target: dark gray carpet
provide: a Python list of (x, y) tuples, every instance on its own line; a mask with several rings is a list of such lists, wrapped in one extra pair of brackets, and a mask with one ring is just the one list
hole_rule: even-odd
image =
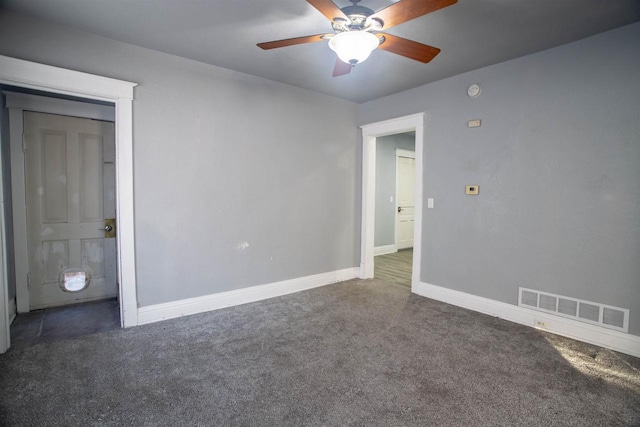
[(370, 280), (354, 280), (279, 298), (145, 326), (35, 345), (0, 356), (0, 425), (252, 425), (275, 426), (358, 425), (391, 426), (428, 425), (465, 426), (640, 425), (640, 360), (410, 294), (406, 287)]

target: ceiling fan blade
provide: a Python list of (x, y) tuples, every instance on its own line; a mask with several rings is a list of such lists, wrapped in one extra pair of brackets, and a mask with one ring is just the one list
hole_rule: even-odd
[(401, 0), (381, 10), (380, 10), (369, 17), (368, 19), (378, 19), (384, 23), (382, 28), (387, 29), (393, 26), (398, 25), (413, 19), (451, 5), (457, 3), (458, 0)]
[(338, 58), (337, 58), (333, 73), (333, 77), (337, 77), (342, 75), (349, 74), (353, 66), (342, 61)]
[(377, 37), (384, 36), (385, 40), (378, 48), (387, 51), (415, 60), (424, 63), (430, 62), (440, 51), (440, 49), (417, 42), (392, 35), (379, 33)]
[(347, 16), (333, 1), (329, 0), (308, 0), (306, 1), (319, 11), (328, 19), (333, 22), (334, 18), (341, 18), (349, 22), (351, 21)]
[(265, 50), (295, 45), (316, 42), (322, 41), (324, 36), (327, 34), (319, 34), (317, 35), (313, 35), (280, 40), (261, 43), (258, 43), (257, 46)]

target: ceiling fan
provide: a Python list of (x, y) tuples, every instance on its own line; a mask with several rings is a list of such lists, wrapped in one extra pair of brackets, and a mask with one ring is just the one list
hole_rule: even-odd
[(429, 62), (439, 53), (440, 49), (393, 35), (379, 32), (456, 3), (459, 0), (401, 0), (376, 12), (366, 7), (357, 4), (362, 0), (350, 0), (352, 5), (340, 8), (331, 0), (306, 0), (329, 20), (334, 30), (334, 34), (319, 34), (261, 43), (256, 46), (266, 50), (295, 45), (328, 40), (330, 48), (336, 52), (338, 56), (333, 73), (333, 77), (348, 74), (355, 65), (366, 60), (371, 52), (377, 48), (425, 63)]

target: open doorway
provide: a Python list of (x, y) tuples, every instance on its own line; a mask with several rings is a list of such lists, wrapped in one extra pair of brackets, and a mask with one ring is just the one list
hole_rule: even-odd
[(68, 338), (120, 328), (117, 273), (115, 165), (115, 110), (113, 104), (56, 96), (50, 93), (3, 86), (2, 91), (9, 137), (3, 140), (5, 194), (9, 288), (10, 333), (13, 347), (22, 348), (45, 341)]
[[(399, 253), (405, 255), (404, 274), (410, 274), (410, 286), (414, 290), (420, 279), (421, 230), (422, 210), (422, 159), (424, 124), (424, 114), (418, 114), (362, 126), (363, 154), (363, 179), (361, 261), (360, 278), (373, 278), (375, 274), (375, 255)], [(413, 137), (413, 154), (409, 154), (410, 150), (393, 147), (395, 170), (391, 173), (396, 174), (398, 170), (397, 165), (399, 158), (411, 159), (405, 163), (410, 163), (414, 179), (412, 192), (414, 206), (411, 210), (410, 220), (412, 233), (402, 228), (401, 220), (407, 220), (407, 216), (397, 215), (399, 207), (401, 215), (405, 208), (396, 195), (392, 201), (390, 194), (376, 195), (376, 186), (378, 163), (378, 143), (383, 144), (386, 136), (402, 134), (409, 138)], [(388, 244), (389, 239), (376, 241), (377, 205), (389, 212), (389, 204), (396, 211), (392, 214), (394, 226), (393, 242)], [(398, 238), (403, 239), (403, 232), (406, 245), (413, 248), (407, 252), (398, 251)], [(413, 243), (406, 241), (407, 235), (413, 236)], [(409, 268), (407, 258), (411, 259)]]
[[(0, 56), (0, 84), (14, 87), (47, 92), (69, 97), (75, 97), (115, 104), (115, 157), (116, 217), (118, 225), (116, 236), (118, 252), (116, 256), (118, 292), (118, 306), (122, 327), (129, 327), (137, 325), (137, 299), (136, 294), (133, 198), (133, 184), (132, 107), (134, 83), (74, 71), (4, 56)], [(4, 353), (10, 346), (10, 334), (9, 321), (11, 314), (9, 294), (9, 262), (13, 251), (9, 243), (11, 239), (6, 223), (7, 209), (2, 209), (0, 216), (0, 353)], [(7, 199), (4, 170), (1, 174), (3, 181), (0, 190), (0, 198), (4, 206)]]
[(411, 288), (414, 238), (415, 206), (415, 131), (383, 136), (376, 138), (375, 216), (374, 259), (374, 278)]

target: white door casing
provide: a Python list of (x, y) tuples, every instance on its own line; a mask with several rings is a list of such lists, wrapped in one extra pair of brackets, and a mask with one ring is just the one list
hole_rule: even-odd
[[(29, 289), (30, 309), (37, 309), (116, 296), (117, 292), (115, 256), (116, 252), (115, 238), (105, 238), (105, 218), (115, 218), (114, 125), (109, 122), (73, 117), (31, 112), (24, 112), (24, 119), (27, 225), (30, 285)], [(62, 269), (69, 268), (88, 268), (92, 277), (88, 288), (79, 292), (64, 292), (58, 284), (59, 275)]]
[(363, 153), (362, 174), (362, 221), (360, 278), (374, 278), (375, 193), (376, 159), (376, 138), (394, 134), (415, 131), (415, 180), (414, 241), (412, 275), (412, 292), (419, 283), (420, 275), (422, 212), (422, 173), (424, 122), (424, 113), (417, 114), (361, 126), (362, 132)]
[[(136, 281), (133, 175), (133, 117), (132, 113), (133, 89), (138, 84), (13, 58), (0, 55), (0, 84), (22, 87), (114, 103), (116, 114), (116, 186), (117, 200), (116, 204), (118, 229), (117, 237), (118, 255), (117, 259), (119, 283), (119, 295), (122, 327), (129, 327), (137, 325), (138, 310), (137, 306)], [(0, 283), (2, 295), (0, 299), (0, 353), (5, 352), (10, 346), (8, 315), (7, 282)], [(0, 233), (2, 244), (6, 245), (6, 230), (4, 226), (4, 211), (0, 209)], [(6, 278), (6, 266), (3, 259), (2, 266), (2, 275)]]
[(396, 214), (395, 243), (398, 250), (410, 248), (414, 246), (414, 227), (415, 205), (415, 152), (396, 148)]

